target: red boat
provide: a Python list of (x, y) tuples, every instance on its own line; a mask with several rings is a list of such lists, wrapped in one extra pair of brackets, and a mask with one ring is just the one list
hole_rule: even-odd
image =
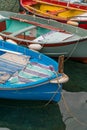
[(71, 0), (66, 1), (62, 0), (42, 0), (40, 1), (47, 2), (52, 4), (61, 5), (67, 7), (68, 6), (74, 8), (80, 9), (87, 10), (87, 0), (83, 0), (84, 2), (85, 3), (75, 2), (71, 2)]
[(61, 22), (70, 24), (76, 26), (86, 29), (87, 29), (87, 4), (85, 3), (74, 3), (62, 1), (52, 0), (20, 0), (20, 3), (23, 8), (28, 11), (31, 12), (31, 13), (42, 17), (54, 19)]

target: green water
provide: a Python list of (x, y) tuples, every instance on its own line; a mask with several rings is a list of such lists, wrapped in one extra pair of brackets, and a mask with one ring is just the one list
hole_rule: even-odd
[[(22, 101), (8, 100), (0, 99), (0, 127), (6, 127), (12, 130), (65, 130), (65, 128), (66, 128), (64, 123), (62, 120), (62, 115), (60, 111), (59, 105), (56, 103), (51, 103), (46, 106), (45, 106), (47, 102), (35, 101)], [(70, 77), (70, 81), (63, 85), (63, 89), (64, 89), (70, 92), (86, 91), (87, 93), (87, 64), (83, 64), (78, 62), (68, 60), (64, 65), (64, 69), (65, 73)]]
[(87, 92), (87, 64), (82, 64), (84, 63), (77, 62), (70, 60), (66, 61), (68, 62), (65, 62), (64, 68), (65, 66), (65, 71), (64, 72), (68, 75), (70, 79), (68, 83), (63, 85), (65, 86), (63, 88), (68, 91), (72, 92), (76, 92), (83, 91)]
[(4, 100), (0, 100), (0, 127), (7, 127), (11, 129), (12, 130), (55, 130), (53, 129), (58, 130), (65, 130), (65, 126), (63, 122), (62, 121), (61, 114), (59, 108), (60, 107), (56, 104), (52, 103), (47, 106), (45, 106), (46, 102), (41, 102), (43, 103), (34, 101), (33, 102), (27, 101), (18, 101)]

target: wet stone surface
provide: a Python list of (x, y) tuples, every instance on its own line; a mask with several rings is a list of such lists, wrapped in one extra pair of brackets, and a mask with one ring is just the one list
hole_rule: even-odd
[(19, 10), (19, 0), (0, 0), (0, 10), (10, 11), (14, 12), (18, 12)]

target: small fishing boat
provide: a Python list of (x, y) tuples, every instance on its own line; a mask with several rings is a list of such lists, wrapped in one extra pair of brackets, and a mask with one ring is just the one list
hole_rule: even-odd
[(10, 42), (10, 41), (14, 43), (15, 44), (20, 44), (29, 47), (29, 48), (40, 52), (50, 56), (53, 57), (57, 57), (61, 55), (64, 55), (67, 59), (72, 58), (72, 59), (80, 61), (84, 63), (87, 63), (87, 49), (86, 51), (87, 45), (87, 30), (77, 27), (66, 24), (53, 20), (50, 19), (50, 20), (35, 16), (22, 14), (10, 12), (2, 11), (0, 11), (1, 16), (0, 23), (0, 33), (1, 39), (5, 40)]
[(22, 46), (17, 45), (1, 40), (0, 41), (0, 98), (12, 99), (25, 100), (42, 100), (58, 102), (61, 98), (62, 84), (68, 81), (68, 76), (65, 74), (59, 72), (64, 72), (59, 68), (62, 67), (63, 67), (63, 56), (61, 56), (59, 63), (52, 59), (39, 52), (36, 52)]
[(29, 12), (31, 12), (31, 13), (42, 17), (54, 19), (61, 22), (70, 24), (76, 26), (86, 29), (87, 29), (87, 4), (75, 3), (71, 3), (70, 1), (68, 2), (53, 0), (20, 0), (20, 2), (21, 6)]

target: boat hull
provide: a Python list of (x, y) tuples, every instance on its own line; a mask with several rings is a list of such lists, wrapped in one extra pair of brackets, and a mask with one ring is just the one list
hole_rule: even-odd
[[(61, 44), (58, 43), (54, 44), (45, 44), (43, 45), (43, 43), (39, 45), (43, 46), (42, 47), (43, 48), (39, 51), (42, 53), (47, 55), (51, 57), (57, 57), (61, 55), (65, 55), (63, 56), (67, 59), (71, 59), (82, 62), (87, 64), (87, 52), (86, 47), (87, 49), (87, 45), (86, 42), (87, 44), (87, 39), (83, 40), (72, 42), (59, 43)], [(26, 44), (26, 42), (21, 42), (21, 45), (25, 46), (29, 46), (33, 44), (29, 43)]]
[(83, 63), (87, 63), (87, 52), (86, 47), (87, 49), (87, 43), (86, 45), (87, 41), (86, 39), (85, 41), (81, 41), (77, 42), (79, 41), (72, 43), (68, 43), (64, 45), (64, 44), (59, 46), (55, 45), (46, 47), (46, 46), (42, 48), (41, 52), (52, 57), (56, 57), (60, 55), (64, 55), (68, 60), (69, 58), (72, 59), (83, 62)]
[(50, 101), (58, 102), (61, 98), (61, 93), (62, 87), (61, 83), (59, 87), (58, 84), (48, 83), (45, 84), (40, 85), (33, 87), (34, 86), (30, 87), (30, 86), (24, 89), (19, 89), (13, 90), (9, 89), (11, 90), (5, 90), (1, 89), (3, 90), (0, 89), (0, 98), (8, 99), (25, 100), (36, 100), (41, 101), (39, 100), (47, 101), (51, 100)]
[[(47, 55), (47, 56), (54, 57), (59, 57), (60, 55), (64, 55), (65, 58), (69, 59), (73, 59), (77, 61), (80, 61), (84, 63), (87, 63), (87, 52), (86, 47), (87, 49), (87, 45), (86, 42), (87, 44), (87, 39), (83, 40), (84, 41), (80, 40), (82, 41), (68, 42), (62, 43), (58, 44), (60, 43), (52, 44), (44, 44), (44, 46), (42, 42), (42, 44), (39, 44), (39, 43), (35, 46), (39, 45), (41, 46), (41, 50), (39, 50), (40, 52)], [(32, 43), (28, 42), (27, 43), (23, 41), (21, 42), (20, 42), (16, 40), (16, 44), (17, 43), (21, 45), (25, 46), (29, 48), (29, 46), (34, 45), (35, 45), (34, 43), (30, 44)]]

